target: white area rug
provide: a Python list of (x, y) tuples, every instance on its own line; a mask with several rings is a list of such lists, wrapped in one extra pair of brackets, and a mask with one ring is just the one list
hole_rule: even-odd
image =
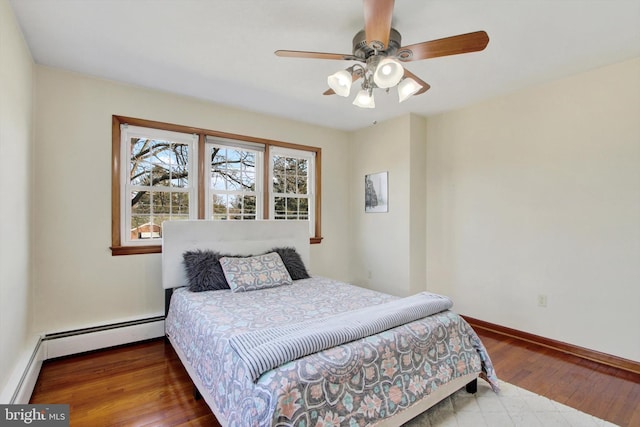
[(614, 427), (615, 425), (544, 397), (507, 383), (500, 382), (501, 391), (498, 395), (492, 391), (487, 383), (482, 380), (478, 380), (478, 390), (476, 394), (468, 394), (464, 388), (404, 425), (402, 427), (501, 427), (506, 426), (529, 427), (550, 427), (554, 426), (563, 427), (596, 427), (601, 426)]

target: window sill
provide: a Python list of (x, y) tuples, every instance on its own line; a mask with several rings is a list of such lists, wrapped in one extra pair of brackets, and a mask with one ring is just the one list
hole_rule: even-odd
[[(112, 254), (112, 256), (129, 255), (145, 254), (162, 253), (162, 245), (148, 245), (146, 246), (114, 246), (110, 247)], [(324, 237), (311, 237), (310, 240), (310, 244), (320, 244)]]
[(126, 255), (146, 254), (157, 253), (162, 253), (162, 245), (148, 245), (146, 246), (114, 246), (110, 247), (113, 256)]

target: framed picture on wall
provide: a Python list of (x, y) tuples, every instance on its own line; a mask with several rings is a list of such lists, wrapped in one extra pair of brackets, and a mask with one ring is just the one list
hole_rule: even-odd
[(378, 172), (380, 173), (369, 174), (365, 175), (365, 212), (370, 213), (388, 212), (388, 172)]

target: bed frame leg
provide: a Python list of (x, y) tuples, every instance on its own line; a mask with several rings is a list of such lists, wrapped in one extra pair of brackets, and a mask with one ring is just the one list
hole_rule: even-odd
[(193, 396), (196, 401), (197, 401), (203, 398), (197, 387), (194, 384), (193, 389)]
[(477, 378), (472, 381), (465, 386), (467, 392), (473, 394), (475, 394), (477, 391)]

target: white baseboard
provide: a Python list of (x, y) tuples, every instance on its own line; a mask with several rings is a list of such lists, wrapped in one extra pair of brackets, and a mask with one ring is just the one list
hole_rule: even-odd
[(29, 341), (25, 349), (19, 358), (11, 375), (6, 385), (0, 394), (0, 403), (5, 404), (28, 404), (39, 374), (44, 358), (45, 350), (42, 344), (42, 338), (38, 336), (33, 336)]
[(54, 334), (50, 336), (45, 336), (44, 341), (46, 344), (45, 360), (65, 356), (131, 343), (164, 336), (164, 320), (159, 319), (133, 324), (111, 325), (111, 327), (102, 327), (98, 330), (84, 330), (66, 333), (67, 334)]
[(17, 365), (7, 385), (0, 394), (0, 403), (19, 404), (28, 404), (30, 399), (41, 369), (44, 360), (76, 354), (161, 337), (165, 335), (163, 316), (77, 330), (50, 334), (34, 338)]

